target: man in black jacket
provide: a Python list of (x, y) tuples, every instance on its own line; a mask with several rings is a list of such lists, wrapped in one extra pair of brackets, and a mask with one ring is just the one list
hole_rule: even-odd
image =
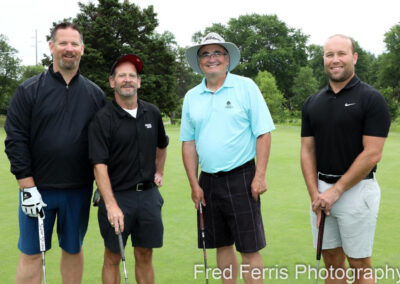
[(11, 171), (17, 179), (21, 194), (19, 216), (20, 235), (18, 244), (21, 254), (17, 268), (16, 283), (41, 283), (42, 274), (37, 221), (38, 214), (45, 216), (44, 222), (46, 246), (46, 250), (50, 250), (53, 227), (57, 216), (57, 229), (59, 244), (62, 250), (60, 267), (63, 283), (81, 283), (83, 269), (83, 254), (81, 248), (88, 224), (91, 193), (92, 195), (93, 174), (88, 159), (87, 126), (92, 117), (105, 103), (105, 96), (101, 89), (95, 84), (79, 74), (79, 63), (84, 51), (82, 33), (76, 25), (69, 23), (60, 23), (53, 29), (49, 45), (53, 58), (53, 64), (44, 72), (27, 80), (18, 87), (9, 108), (5, 128), (7, 135), (5, 142), (5, 149), (11, 164)]

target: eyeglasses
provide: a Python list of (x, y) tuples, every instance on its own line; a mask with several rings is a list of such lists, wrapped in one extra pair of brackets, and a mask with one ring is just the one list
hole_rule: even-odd
[(210, 59), (212, 57), (217, 58), (217, 59), (222, 57), (223, 56), (227, 55), (227, 53), (225, 52), (221, 52), (217, 51), (213, 53), (204, 52), (206, 53), (200, 54), (197, 56), (201, 59), (207, 59), (205, 58)]

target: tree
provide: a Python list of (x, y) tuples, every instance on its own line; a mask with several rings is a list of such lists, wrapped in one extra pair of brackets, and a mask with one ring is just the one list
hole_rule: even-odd
[(0, 34), (0, 113), (6, 113), (9, 103), (13, 95), (18, 84), (18, 73), (20, 61), (15, 55), (18, 51), (12, 47), (8, 44), (8, 40), (6, 36)]
[(256, 77), (255, 82), (258, 86), (268, 106), (270, 112), (275, 121), (279, 121), (279, 120), (283, 119), (283, 104), (285, 100), (282, 93), (279, 90), (277, 86), (276, 81), (273, 75), (267, 71), (260, 71)]
[(30, 66), (22, 66), (20, 72), (21, 73), (20, 78), (20, 82), (22, 82), (36, 75), (41, 73), (47, 69), (44, 66), (40, 65), (32, 65)]
[(293, 96), (291, 99), (291, 105), (293, 110), (301, 111), (303, 105), (306, 98), (318, 91), (319, 87), (318, 86), (318, 81), (314, 78), (313, 74), (313, 70), (309, 67), (301, 67), (299, 72), (295, 78), (293, 83), (292, 90)]
[(323, 52), (323, 48), (322, 46), (311, 44), (313, 45), (308, 46), (307, 50), (308, 56), (308, 61), (307, 65), (313, 72), (313, 77), (317, 80), (318, 84), (318, 89), (322, 88), (328, 84), (328, 78), (325, 72), (324, 67)]
[(398, 117), (400, 110), (400, 103), (398, 99), (398, 93), (396, 93), (396, 90), (391, 87), (387, 87), (385, 88), (380, 90), (384, 97), (386, 101), (388, 106), (391, 119), (393, 122)]
[(227, 41), (235, 43), (241, 51), (241, 64), (232, 72), (245, 76), (253, 78), (257, 75), (259, 71), (267, 71), (274, 75), (279, 89), (284, 95), (286, 99), (292, 97), (291, 86), (294, 78), (301, 66), (305, 66), (307, 62), (306, 43), (308, 36), (304, 35), (298, 30), (289, 27), (283, 22), (278, 19), (276, 15), (263, 15), (253, 14), (230, 19), (227, 26), (216, 24), (205, 29), (204, 33), (198, 32), (192, 38), (197, 42), (209, 32), (214, 31), (220, 34)]
[(380, 78), (383, 84), (383, 85), (395, 88), (400, 88), (400, 23), (391, 28), (389, 32), (385, 33), (385, 38), (384, 40), (386, 45), (387, 53), (383, 55), (382, 60), (382, 71), (380, 75)]
[(81, 60), (80, 71), (102, 88), (108, 97), (113, 98), (113, 91), (108, 84), (109, 73), (112, 65), (117, 58), (126, 53), (133, 53), (139, 56), (143, 61), (144, 65), (142, 76), (142, 84), (139, 90), (139, 97), (158, 106), (163, 113), (167, 114), (175, 109), (178, 102), (175, 92), (176, 82), (175, 75), (176, 69), (175, 54), (172, 48), (174, 39), (172, 33), (166, 33), (162, 35), (156, 33), (155, 28), (159, 25), (152, 5), (142, 9), (138, 6), (125, 0), (121, 3), (117, 0), (99, 0), (96, 6), (92, 1), (87, 4), (79, 3), (81, 12), (72, 21), (82, 29), (85, 47), (85, 53)]
[[(200, 83), (203, 77), (199, 74), (193, 72), (191, 68), (187, 63), (185, 49), (179, 46), (176, 50), (177, 69), (176, 73), (176, 77), (177, 83), (175, 91), (179, 99), (179, 102), (176, 109), (174, 110), (174, 114), (170, 116), (176, 118), (181, 116), (182, 107), (183, 99), (187, 91)], [(174, 124), (175, 122), (172, 118), (170, 123)]]
[(371, 53), (367, 52), (363, 49), (360, 46), (356, 40), (355, 43), (355, 50), (358, 54), (358, 58), (357, 62), (355, 66), (355, 72), (360, 79), (361, 80), (369, 84), (373, 85), (375, 83), (375, 79), (376, 70), (373, 69), (374, 63), (376, 60), (375, 56)]

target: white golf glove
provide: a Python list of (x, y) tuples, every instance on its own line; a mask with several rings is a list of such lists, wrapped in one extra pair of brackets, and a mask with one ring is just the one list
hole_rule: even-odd
[(21, 207), (23, 212), (27, 215), (31, 217), (37, 217), (39, 212), (42, 216), (44, 216), (43, 207), (44, 207), (48, 206), (43, 201), (41, 196), (37, 189), (36, 185), (35, 187), (26, 188), (25, 187), (21, 193)]

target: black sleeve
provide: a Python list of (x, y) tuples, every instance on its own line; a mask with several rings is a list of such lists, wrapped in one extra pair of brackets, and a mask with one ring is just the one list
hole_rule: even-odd
[(169, 143), (169, 138), (166, 134), (164, 125), (162, 119), (161, 115), (162, 114), (158, 113), (158, 122), (157, 120), (158, 126), (157, 143), (157, 147), (162, 149), (167, 147)]
[(110, 120), (108, 116), (104, 116), (100, 110), (95, 116), (92, 120), (89, 125), (88, 133), (89, 145), (89, 160), (92, 165), (99, 164), (108, 164), (110, 157), (110, 139), (111, 135)]
[(8, 110), (6, 122), (4, 127), (6, 132), (5, 146), (5, 150), (11, 165), (11, 171), (17, 179), (20, 179), (32, 176), (33, 172), (31, 166), (32, 164), (30, 148), (31, 134), (30, 136), (31, 121), (31, 117), (33, 105), (33, 97), (31, 93), (28, 97), (27, 90), (21, 85), (17, 88)]
[(301, 137), (307, 137), (314, 136), (311, 125), (309, 120), (308, 111), (308, 107), (310, 100), (310, 96), (305, 102), (302, 109), (302, 113), (301, 130)]
[(389, 130), (391, 121), (389, 112), (387, 104), (383, 96), (377, 91), (375, 91), (368, 102), (367, 110), (365, 116), (364, 125), (364, 129), (363, 134), (369, 136), (383, 137), (387, 137)]

